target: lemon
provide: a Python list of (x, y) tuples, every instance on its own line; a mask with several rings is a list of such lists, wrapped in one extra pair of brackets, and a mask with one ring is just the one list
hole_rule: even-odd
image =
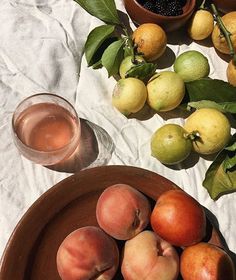
[(230, 134), (231, 128), (229, 121), (225, 115), (221, 112), (215, 109), (211, 108), (203, 108), (197, 110), (190, 115), (187, 119), (184, 126), (185, 130), (189, 133), (193, 133), (197, 136), (193, 143), (193, 147), (196, 152), (200, 154), (213, 154), (221, 150), (228, 142), (230, 138)]
[(133, 33), (132, 38), (137, 48), (138, 53), (142, 53), (146, 61), (153, 61), (160, 57), (164, 52), (166, 48), (167, 42), (167, 37), (165, 31), (159, 25), (152, 23), (145, 23), (138, 26)]
[(112, 103), (114, 107), (118, 109), (121, 113), (127, 116), (132, 113), (135, 113), (142, 109), (146, 101), (147, 97), (147, 89), (144, 83), (140, 80), (139, 79), (130, 77), (131, 78), (128, 78), (120, 79), (116, 84), (113, 90), (112, 97)]
[(213, 16), (210, 12), (206, 10), (200, 9), (195, 12), (191, 18), (190, 22), (188, 26), (188, 33), (191, 39), (192, 38), (194, 40), (201, 40), (205, 39), (210, 36), (213, 30), (214, 26), (214, 20)]
[(191, 50), (183, 53), (179, 55), (176, 59), (174, 63), (174, 71), (180, 75), (183, 79), (186, 82), (195, 80), (206, 77), (209, 75), (210, 70), (210, 66), (207, 58), (201, 53), (195, 50)]
[[(214, 31), (213, 29), (212, 36), (212, 41), (215, 48), (220, 52), (225, 54), (229, 54), (229, 48), (226, 39), (222, 34), (218, 25), (219, 24), (215, 24)], [(225, 28), (229, 31), (231, 35), (230, 34), (231, 42), (232, 40), (234, 50), (236, 51), (236, 11), (235, 11), (228, 13), (223, 16), (221, 18), (224, 24)]]
[(226, 74), (228, 82), (232, 85), (236, 87), (236, 66), (233, 62), (233, 60), (231, 60), (228, 65), (227, 67)]
[(174, 124), (166, 124), (156, 130), (151, 139), (151, 152), (153, 157), (154, 157), (164, 164), (171, 165), (179, 163), (186, 159), (192, 151), (192, 142), (188, 137), (186, 131), (180, 125)]
[(119, 69), (119, 73), (121, 78), (125, 78), (126, 76), (127, 71), (131, 69), (131, 68), (139, 63), (145, 62), (145, 59), (141, 56), (137, 55), (137, 57), (136, 55), (133, 62), (133, 56), (128, 56), (123, 59), (120, 65)]
[(172, 71), (162, 71), (162, 72), (154, 74), (147, 84), (147, 92), (148, 94), (147, 98), (147, 102), (151, 108), (155, 110), (160, 112), (169, 111), (177, 107), (181, 102), (185, 94), (185, 87), (183, 79), (179, 75)]

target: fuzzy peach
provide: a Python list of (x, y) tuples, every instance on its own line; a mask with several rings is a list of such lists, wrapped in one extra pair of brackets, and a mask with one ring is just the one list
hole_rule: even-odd
[(56, 259), (58, 272), (62, 280), (76, 280), (80, 279), (87, 280), (94, 279), (105, 280), (109, 280), (113, 278), (118, 268), (119, 262), (119, 251), (115, 240), (98, 227), (92, 226), (85, 226), (87, 227), (82, 227), (74, 231), (67, 236), (61, 244), (58, 250)]
[(125, 240), (129, 239), (133, 237), (144, 229), (148, 225), (151, 212), (150, 204), (146, 196), (134, 188), (129, 185), (125, 184), (117, 184), (107, 187), (100, 196), (97, 202), (96, 211), (97, 222), (102, 229), (110, 235), (115, 238), (119, 240)]
[(121, 271), (123, 276), (125, 280), (131, 280), (144, 279), (153, 280), (157, 279), (168, 280), (174, 280), (178, 278), (179, 272), (179, 257), (175, 248), (170, 244), (162, 239), (155, 233), (153, 231), (145, 230), (137, 235), (133, 238), (125, 242), (124, 250), (122, 260), (121, 267)]

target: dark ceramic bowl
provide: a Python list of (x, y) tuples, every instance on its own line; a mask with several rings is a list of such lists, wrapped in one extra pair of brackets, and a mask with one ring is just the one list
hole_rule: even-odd
[(236, 11), (236, 0), (212, 0), (212, 3), (214, 3), (218, 10), (224, 13), (227, 13), (232, 11)]
[[(154, 204), (157, 198), (166, 191), (179, 188), (174, 183), (163, 177), (153, 172), (136, 167), (115, 165), (117, 166), (104, 166), (85, 169), (70, 176), (51, 188), (46, 192), (30, 207), (16, 227), (9, 240), (0, 263), (0, 280), (61, 280), (57, 271), (56, 262), (56, 257), (57, 251), (61, 243), (68, 234), (80, 227), (91, 225), (97, 226), (96, 214), (96, 204), (99, 197), (104, 189), (114, 184), (123, 183), (131, 185), (143, 193), (150, 199), (150, 203)], [(224, 248), (222, 241), (221, 236), (208, 218), (210, 211), (205, 208), (207, 216), (207, 232), (204, 241)], [(123, 279), (119, 269), (113, 280), (118, 280)], [(123, 244), (121, 241), (119, 247), (122, 248)]]
[(176, 30), (185, 25), (185, 24), (191, 16), (194, 11), (196, 4), (196, 0), (187, 0), (185, 5), (183, 8), (183, 14), (182, 14), (178, 16), (163, 16), (159, 14), (154, 13), (146, 9), (140, 4), (135, 0), (123, 0), (125, 8), (128, 14), (135, 24), (138, 25), (145, 23), (155, 23), (159, 25), (167, 32), (171, 32)]

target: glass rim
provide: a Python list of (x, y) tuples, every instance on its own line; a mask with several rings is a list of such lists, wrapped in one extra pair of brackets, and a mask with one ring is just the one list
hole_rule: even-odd
[[(76, 111), (73, 105), (67, 100), (63, 97), (53, 93), (36, 93), (25, 98), (21, 101), (18, 104), (14, 110), (11, 123), (12, 125), (12, 132), (14, 133), (15, 137), (15, 141), (20, 141), (21, 144), (29, 150), (35, 153), (40, 154), (48, 154), (48, 155), (52, 154), (56, 152), (59, 152), (65, 149), (66, 149), (66, 147), (70, 146), (76, 137), (80, 138), (81, 133), (81, 129), (80, 120)], [(75, 113), (76, 121), (77, 119), (78, 131), (78, 136), (74, 135), (66, 145), (60, 148), (54, 149), (50, 151), (43, 151), (35, 149), (31, 147), (22, 141), (19, 137), (15, 130), (15, 127), (14, 122), (16, 118), (16, 111), (23, 103), (32, 98), (38, 96), (52, 96), (60, 99), (69, 105), (69, 106), (73, 111)]]

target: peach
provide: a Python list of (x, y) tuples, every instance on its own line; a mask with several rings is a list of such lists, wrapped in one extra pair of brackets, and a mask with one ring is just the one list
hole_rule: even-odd
[(222, 249), (214, 245), (204, 242), (200, 242), (200, 243), (190, 246), (185, 249), (181, 255), (180, 260), (180, 268), (181, 274), (184, 280), (221, 280), (225, 279), (230, 280), (235, 280), (235, 270), (233, 262), (229, 255)]
[(162, 239), (154, 232), (149, 230), (145, 230), (137, 235), (133, 238), (125, 242), (122, 260), (121, 265), (121, 271), (123, 276), (125, 280), (135, 280), (139, 279), (156, 280), (156, 279), (163, 280), (174, 280), (178, 278), (179, 272), (179, 257), (174, 247), (170, 244)]
[(157, 200), (155, 206), (151, 214), (150, 222), (153, 230), (164, 239), (173, 245), (178, 246), (188, 246), (196, 243), (201, 241), (205, 237), (206, 233), (206, 217), (205, 212), (202, 206), (192, 197), (183, 191), (175, 189), (176, 190), (165, 191)]
[(108, 280), (113, 278), (118, 268), (119, 262), (119, 252), (118, 247), (114, 239), (108, 235), (101, 229), (99, 227), (91, 226), (85, 226), (74, 231), (67, 236), (61, 244), (58, 250), (56, 259), (58, 272), (62, 280), (76, 280), (80, 279), (87, 280), (91, 279)]
[(125, 240), (129, 239), (133, 237), (144, 229), (148, 225), (151, 212), (151, 207), (149, 202), (146, 196), (139, 191), (129, 185), (125, 184), (116, 184), (106, 188), (102, 193), (97, 201), (96, 212), (97, 221), (100, 227), (107, 233), (113, 237), (119, 240)]

